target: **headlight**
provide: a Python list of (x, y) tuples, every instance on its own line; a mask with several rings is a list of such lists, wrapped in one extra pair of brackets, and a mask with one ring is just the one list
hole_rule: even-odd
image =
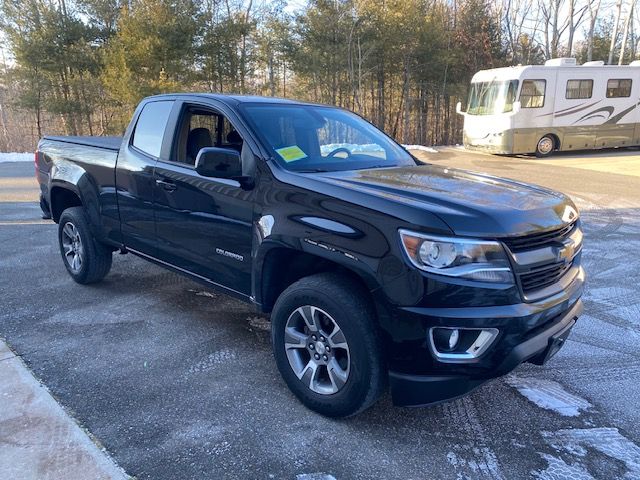
[(437, 274), (480, 281), (498, 283), (514, 283), (514, 279), (507, 256), (501, 244), (497, 242), (462, 238), (431, 236), (405, 230), (400, 230), (401, 243), (411, 263), (422, 270)]

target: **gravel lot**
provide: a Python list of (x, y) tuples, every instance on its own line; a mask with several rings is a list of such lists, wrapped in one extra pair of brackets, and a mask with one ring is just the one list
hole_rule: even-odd
[(0, 334), (18, 353), (64, 407), (95, 435), (127, 473), (141, 479), (221, 478), (240, 479), (389, 479), (640, 478), (640, 232), (640, 153), (631, 151), (559, 155), (550, 160), (497, 157), (448, 148), (436, 153), (418, 152), (424, 160), (538, 183), (569, 193), (581, 208), (586, 236), (584, 258), (589, 277), (584, 313), (563, 350), (544, 368), (525, 364), (508, 376), (489, 383), (463, 399), (424, 409), (393, 408), (388, 397), (359, 417), (340, 421), (328, 420), (305, 409), (287, 390), (271, 358), (268, 320), (255, 315), (246, 306), (130, 255), (116, 255), (110, 276), (100, 285), (85, 287), (72, 283), (57, 252), (55, 224), (40, 220), (32, 163), (0, 163)]

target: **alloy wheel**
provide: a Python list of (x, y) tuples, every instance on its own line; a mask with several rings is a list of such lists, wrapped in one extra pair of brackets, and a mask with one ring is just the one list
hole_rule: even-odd
[(81, 238), (78, 230), (74, 224), (70, 222), (67, 222), (62, 229), (62, 242), (64, 253), (64, 258), (71, 270), (75, 273), (79, 272), (82, 266), (84, 251)]
[(544, 155), (551, 153), (554, 147), (554, 142), (552, 138), (546, 136), (542, 138), (541, 138), (538, 143), (538, 147), (537, 147), (539, 152)]
[(287, 358), (292, 369), (298, 378), (313, 392), (324, 395), (336, 394), (346, 383), (349, 377), (351, 361), (349, 347), (343, 332), (337, 323), (328, 313), (314, 306), (306, 305), (298, 308), (289, 316), (285, 328), (285, 346)]

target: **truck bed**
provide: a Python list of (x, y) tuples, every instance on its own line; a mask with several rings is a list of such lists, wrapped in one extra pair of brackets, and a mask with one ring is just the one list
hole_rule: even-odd
[(118, 151), (121, 145), (123, 137), (109, 136), (45, 136), (44, 139), (49, 140), (93, 147), (114, 151)]

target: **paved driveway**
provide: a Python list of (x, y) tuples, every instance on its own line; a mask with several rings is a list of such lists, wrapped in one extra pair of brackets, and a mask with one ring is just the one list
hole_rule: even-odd
[[(270, 356), (269, 323), (244, 305), (130, 255), (116, 255), (112, 272), (102, 284), (87, 287), (74, 284), (66, 274), (57, 250), (55, 225), (39, 220), (31, 164), (0, 164), (0, 333), (79, 422), (94, 434), (128, 473), (142, 479), (219, 478), (335, 479), (518, 478), (640, 478), (640, 258), (640, 179), (617, 168), (591, 168), (604, 160), (596, 154), (563, 155), (548, 161), (479, 155), (452, 148), (422, 157), (429, 161), (540, 183), (570, 193), (582, 209), (586, 238), (584, 258), (589, 275), (585, 312), (564, 349), (545, 367), (525, 365), (509, 376), (487, 384), (463, 399), (429, 408), (409, 409), (393, 408), (388, 397), (359, 417), (340, 421), (325, 419), (303, 408), (287, 390)], [(638, 151), (608, 152), (609, 162), (622, 161), (638, 170), (640, 166)]]

